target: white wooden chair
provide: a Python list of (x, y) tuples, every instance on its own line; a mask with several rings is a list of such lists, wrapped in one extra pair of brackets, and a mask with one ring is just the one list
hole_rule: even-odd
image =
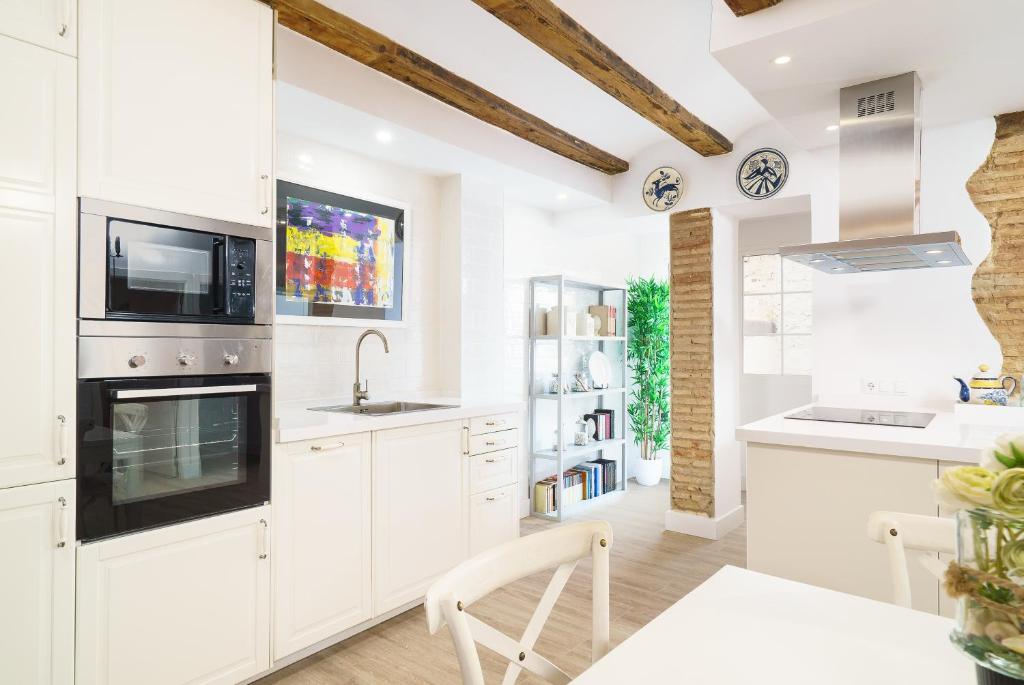
[(911, 608), (911, 591), (907, 554), (910, 550), (921, 565), (941, 580), (945, 571), (945, 566), (934, 554), (939, 553), (955, 554), (956, 523), (954, 519), (931, 516), (882, 511), (876, 511), (869, 516), (868, 533), (870, 538), (886, 546), (894, 593), (893, 604)]
[[(590, 521), (570, 524), (522, 537), (486, 551), (464, 562), (435, 582), (426, 595), (425, 606), (429, 630), (432, 635), (447, 623), (453, 638), (464, 685), (485, 685), (475, 641), (510, 661), (502, 685), (512, 685), (524, 669), (556, 684), (569, 683), (570, 677), (550, 661), (536, 653), (533, 648), (559, 596), (580, 559), (591, 557), (593, 562), (592, 605), (592, 662), (607, 654), (609, 647), (609, 554), (613, 533), (609, 523), (602, 521)], [(478, 599), (503, 586), (529, 575), (558, 566), (520, 638), (515, 640), (466, 612)]]

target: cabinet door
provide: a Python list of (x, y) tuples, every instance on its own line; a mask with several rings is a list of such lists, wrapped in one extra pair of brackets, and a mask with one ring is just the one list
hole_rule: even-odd
[(515, 495), (517, 486), (510, 485), (472, 496), (470, 502), (470, 556), (475, 555), (489, 548), (516, 538), (519, 532), (518, 504)]
[(79, 78), (80, 90), (80, 195), (170, 211), (270, 227), (272, 211), (272, 85), (273, 11), (256, 0), (82, 0), (80, 10)]
[(274, 658), (279, 659), (371, 618), (370, 555), (371, 440), (369, 432), (291, 445), (278, 446), (274, 458), (273, 498), (275, 513), (274, 549), (275, 625)]
[(0, 0), (0, 34), (10, 36), (46, 48), (59, 51), (69, 55), (75, 55), (77, 41), (76, 0)]
[(0, 89), (7, 105), (0, 107), (0, 310), (3, 314), (5, 335), (0, 336), (0, 357), (7, 360), (4, 392), (0, 397), (0, 488), (74, 477), (74, 431), (76, 239), (74, 175), (75, 143), (75, 59), (0, 35)]
[(235, 684), (269, 668), (270, 606), (269, 532), (270, 506), (254, 508), (81, 546), (78, 551), (76, 685), (178, 685), (197, 683), (208, 685)]
[(438, 423), (374, 432), (373, 479), (373, 548), (374, 614), (378, 615), (402, 605), (422, 598), (433, 581), (466, 558), (468, 549), (468, 468), (463, 445), (463, 423), (458, 421)]
[(31, 685), (54, 684), (70, 685), (73, 681), (74, 635), (74, 529), (75, 493), (73, 480), (0, 490), (0, 546), (3, 556), (0, 573), (0, 682)]

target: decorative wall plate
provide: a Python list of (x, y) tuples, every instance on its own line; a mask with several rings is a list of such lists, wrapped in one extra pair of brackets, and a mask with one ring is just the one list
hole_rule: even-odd
[(655, 169), (645, 179), (643, 187), (643, 198), (646, 205), (654, 211), (666, 211), (677, 204), (683, 192), (683, 184), (681, 175), (675, 168), (664, 166)]
[(752, 152), (745, 157), (737, 169), (736, 182), (738, 188), (746, 197), (757, 200), (771, 197), (779, 192), (788, 180), (789, 170), (788, 159), (779, 151), (772, 148), (761, 148)]

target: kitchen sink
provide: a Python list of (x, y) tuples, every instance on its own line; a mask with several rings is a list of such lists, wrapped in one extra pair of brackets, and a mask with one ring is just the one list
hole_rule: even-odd
[(455, 408), (459, 405), (453, 405), (426, 403), (398, 401), (367, 403), (357, 406), (347, 404), (323, 406), (310, 408), (309, 411), (320, 411), (368, 416), (376, 416), (397, 414), (438, 409)]

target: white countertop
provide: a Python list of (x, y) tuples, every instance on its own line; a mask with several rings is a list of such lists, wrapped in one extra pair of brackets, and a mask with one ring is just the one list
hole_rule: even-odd
[(432, 397), (372, 398), (370, 402), (381, 402), (396, 399), (437, 404), (456, 405), (450, 408), (419, 411), (380, 416), (364, 416), (342, 413), (319, 411), (309, 411), (311, 407), (351, 404), (351, 397), (280, 403), (275, 407), (275, 442), (284, 443), (348, 434), (439, 422), (500, 413), (522, 412), (526, 402), (519, 400), (500, 399), (467, 401), (456, 398)]
[(974, 662), (951, 645), (948, 637), (953, 624), (951, 619), (736, 568), (728, 565), (631, 636), (577, 678), (572, 685), (618, 685), (622, 683), (728, 685), (820, 685), (968, 685), (974, 682)]
[(926, 428), (915, 428), (788, 419), (783, 417), (805, 407), (800, 407), (738, 427), (736, 431), (736, 439), (747, 442), (931, 459), (946, 461), (977, 463), (983, 450), (991, 446), (995, 438), (1003, 433), (1024, 431), (1024, 426), (979, 425), (958, 421), (954, 412), (920, 409), (936, 415)]

